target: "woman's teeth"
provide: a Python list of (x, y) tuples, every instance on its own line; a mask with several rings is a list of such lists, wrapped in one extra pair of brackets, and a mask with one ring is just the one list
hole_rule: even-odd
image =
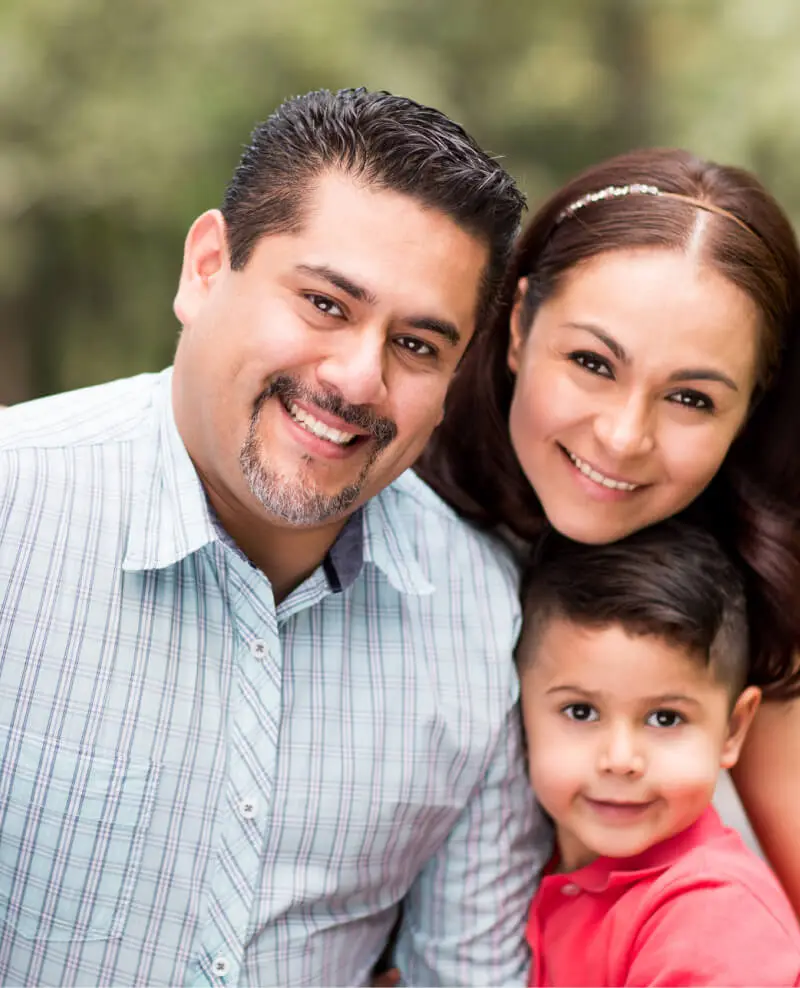
[(328, 426), (303, 409), (299, 408), (294, 402), (289, 401), (285, 407), (294, 421), (307, 431), (320, 438), (341, 446), (345, 446), (354, 440), (357, 434), (344, 432)]
[(568, 457), (580, 472), (595, 482), (607, 488), (628, 491), (632, 491), (636, 489), (641, 485), (634, 484), (619, 480), (614, 480), (607, 477), (597, 471), (584, 461), (571, 452), (567, 451)]

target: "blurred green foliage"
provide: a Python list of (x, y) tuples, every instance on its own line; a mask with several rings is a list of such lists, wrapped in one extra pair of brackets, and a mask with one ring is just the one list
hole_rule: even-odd
[(486, 148), (503, 157), (534, 203), (584, 164), (641, 144), (679, 144), (708, 156), (753, 168), (795, 217), (800, 217), (800, 182), (794, 174), (800, 143), (796, 112), (800, 99), (800, 7), (796, 0), (452, 0), (134, 0), (1, 0), (0, 19), (0, 400), (6, 402), (166, 366), (178, 331), (170, 309), (186, 229), (196, 214), (217, 203), (252, 126), (287, 96), (314, 88), (362, 85), (394, 91), (440, 107), (469, 128)]

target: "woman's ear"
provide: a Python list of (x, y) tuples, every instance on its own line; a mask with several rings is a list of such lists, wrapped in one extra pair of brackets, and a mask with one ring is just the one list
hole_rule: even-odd
[(510, 319), (510, 333), (507, 360), (508, 366), (514, 375), (518, 373), (525, 336), (523, 329), (521, 316), (528, 285), (528, 277), (519, 278)]
[(761, 701), (761, 690), (756, 687), (748, 687), (741, 694), (737, 700), (729, 718), (728, 735), (723, 745), (720, 762), (722, 769), (731, 769), (738, 760), (744, 740)]

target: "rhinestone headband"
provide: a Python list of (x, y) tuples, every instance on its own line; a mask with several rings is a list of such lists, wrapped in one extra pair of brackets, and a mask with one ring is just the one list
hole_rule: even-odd
[(600, 190), (583, 195), (561, 211), (556, 218), (555, 223), (559, 224), (586, 206), (603, 201), (626, 197), (632, 195), (647, 195), (678, 200), (691, 205), (697, 208), (723, 216), (736, 223), (750, 234), (758, 236), (756, 232), (743, 221), (730, 212), (711, 203), (680, 194), (664, 191), (655, 186), (641, 183), (634, 183), (629, 185), (617, 186), (609, 186)]

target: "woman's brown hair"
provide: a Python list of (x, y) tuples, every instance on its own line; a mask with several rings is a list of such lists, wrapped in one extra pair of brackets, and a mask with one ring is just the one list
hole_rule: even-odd
[[(539, 500), (516, 460), (507, 425), (514, 381), (507, 364), (510, 318), (520, 278), (528, 277), (527, 289), (521, 303), (521, 325), (529, 332), (540, 306), (555, 294), (567, 273), (578, 264), (607, 251), (640, 247), (686, 250), (697, 226), (698, 211), (705, 215), (700, 256), (753, 299), (762, 317), (759, 377), (748, 420), (712, 483), (683, 514), (710, 530), (742, 566), (746, 580), (753, 649), (751, 680), (777, 697), (800, 695), (800, 320), (800, 252), (789, 220), (757, 179), (746, 171), (705, 161), (683, 150), (649, 149), (621, 155), (586, 170), (551, 197), (536, 214), (520, 238), (508, 276), (504, 299), (496, 321), (479, 330), (449, 392), (445, 416), (417, 467), (420, 474), (461, 515), (482, 528), (506, 530), (527, 541), (537, 537), (546, 523)], [(636, 184), (652, 186), (669, 195), (630, 193), (588, 202), (571, 214), (568, 208), (592, 193)]]

